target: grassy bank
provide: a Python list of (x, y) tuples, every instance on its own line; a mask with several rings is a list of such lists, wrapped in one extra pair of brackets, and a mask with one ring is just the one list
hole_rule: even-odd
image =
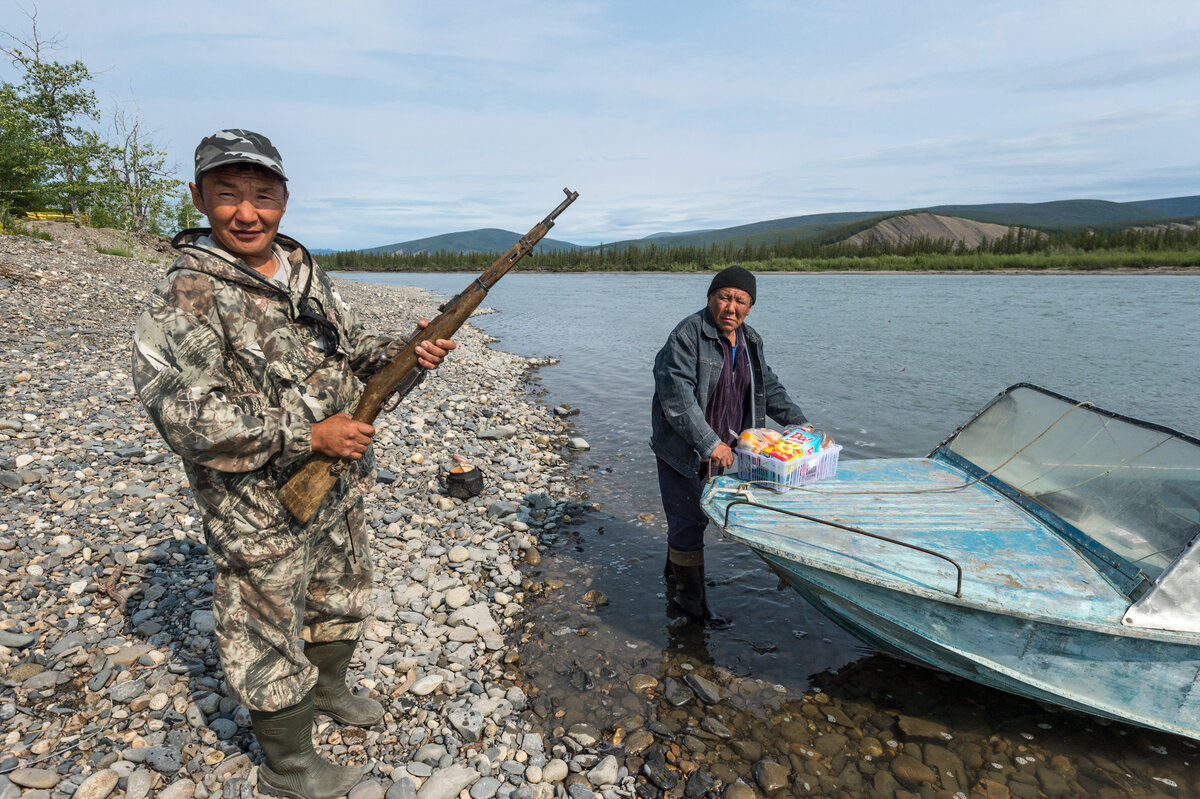
[[(1080, 271), (1181, 268), (1200, 268), (1200, 249), (1176, 250), (1110, 249), (1085, 251), (1047, 251), (1004, 254), (990, 252), (897, 254), (804, 258), (782, 257), (738, 260), (743, 266), (758, 272), (898, 271), (961, 272), (1076, 270)], [(319, 258), (327, 269), (344, 271), (417, 272), (480, 272), (495, 259), (495, 254), (461, 254), (452, 259), (406, 256), (402, 259), (358, 253), (337, 253)], [(644, 262), (599, 264), (589, 259), (575, 263), (563, 262), (561, 258), (531, 255), (521, 265), (521, 271), (562, 273), (637, 272), (689, 273), (716, 271), (736, 261), (699, 259), (695, 261), (666, 263)]]
[(1047, 252), (1008, 254), (978, 253), (957, 254), (887, 255), (867, 257), (846, 257), (830, 259), (802, 259), (780, 258), (744, 265), (756, 271), (1012, 271), (1075, 270), (1150, 269), (1200, 267), (1200, 250), (1184, 252), (1113, 250), (1069, 253)]
[[(662, 246), (656, 241), (537, 251), (522, 264), (523, 271), (566, 272), (709, 272), (737, 263), (758, 271), (997, 271), (1153, 269), (1200, 267), (1200, 226), (1166, 226), (1109, 230), (1080, 230), (1044, 231), (1010, 227), (1006, 234), (968, 250), (964, 242), (923, 236), (895, 241), (872, 239), (860, 241), (846, 238), (854, 226), (842, 228), (828, 240), (814, 238), (752, 243), (717, 242), (704, 246)], [(344, 251), (321, 256), (326, 268), (337, 270), (383, 271), (479, 271), (495, 260), (498, 253), (442, 252), (391, 253)]]

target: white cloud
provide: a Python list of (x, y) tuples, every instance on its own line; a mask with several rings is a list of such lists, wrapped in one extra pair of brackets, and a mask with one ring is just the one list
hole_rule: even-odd
[[(523, 231), (554, 205), (564, 184), (581, 192), (581, 199), (560, 222), (554, 236), (586, 243), (829, 211), (884, 210), (941, 203), (1050, 200), (1078, 196), (1127, 200), (1195, 192), (1196, 73), (1200, 7), (1191, 0), (1153, 2), (921, 2), (904, 5), (854, 2), (556, 2), (434, 4), (378, 0), (236, 3), (201, 0), (182, 6), (139, 0), (120, 2), (120, 13), (88, 0), (60, 0), (38, 8), (42, 31), (62, 38), (61, 60), (79, 58), (93, 68), (102, 97), (134, 98), (149, 126), (188, 173), (193, 143), (216, 128), (240, 126), (267, 132), (283, 151), (294, 189), (284, 228), (314, 247), (364, 247), (469, 228), (494, 227)], [(25, 32), (20, 4), (11, 4), (3, 29)]]

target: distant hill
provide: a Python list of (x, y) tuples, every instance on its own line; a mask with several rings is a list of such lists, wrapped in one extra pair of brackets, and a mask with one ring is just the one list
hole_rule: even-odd
[(925, 212), (919, 212), (886, 218), (876, 224), (845, 239), (850, 244), (864, 244), (871, 242), (885, 244), (897, 244), (906, 240), (916, 240), (924, 237), (933, 240), (961, 242), (969, 249), (976, 249), (986, 241), (1002, 238), (1009, 231), (1009, 226), (989, 223)]
[(1189, 196), (1155, 200), (1139, 201), (1137, 205), (1154, 211), (1163, 217), (1176, 218), (1200, 217), (1200, 196)]
[(1070, 200), (1029, 204), (1018, 203), (973, 205), (944, 205), (926, 209), (934, 213), (961, 217), (994, 224), (1035, 227), (1043, 229), (1064, 229), (1123, 225), (1160, 219), (1165, 215), (1139, 203), (1120, 203), (1092, 200)]
[[(938, 216), (959, 218), (992, 225), (1034, 228), (1048, 231), (1087, 228), (1107, 228), (1154, 224), (1200, 216), (1200, 196), (1193, 196), (1126, 203), (1091, 200), (1054, 201), (1042, 203), (1007, 203), (968, 205), (945, 205), (897, 211), (844, 212), (791, 217), (708, 231), (672, 236), (659, 235), (651, 242), (659, 247), (688, 246), (708, 247), (713, 244), (785, 244), (799, 240), (816, 239), (824, 243), (843, 241), (884, 220), (924, 212)], [(644, 240), (634, 239), (611, 243), (607, 247), (647, 246)]]
[[(786, 241), (809, 237), (824, 232), (837, 229), (846, 224), (860, 220), (889, 215), (896, 212), (872, 211), (868, 212), (849, 212), (818, 214), (764, 221), (727, 228), (687, 233), (671, 234), (666, 233), (656, 234), (652, 243), (660, 247), (691, 246), (708, 246), (714, 243), (735, 242), (773, 242), (781, 238)], [(610, 246), (619, 247), (632, 245), (641, 246), (643, 239), (617, 241)]]
[[(1200, 218), (1200, 195), (1123, 203), (1086, 199), (1030, 203), (1004, 203), (938, 206), (887, 211), (839, 212), (780, 218), (719, 229), (674, 233), (664, 232), (641, 238), (604, 243), (606, 249), (630, 247), (708, 247), (714, 244), (785, 244), (799, 240), (816, 239), (824, 243), (843, 241), (897, 217), (924, 215), (945, 219), (958, 218), (959, 223), (940, 222), (948, 230), (958, 230), (971, 239), (986, 227), (972, 227), (967, 221), (987, 226), (1036, 228), (1045, 231), (1153, 226)], [(496, 228), (446, 234), (363, 250), (368, 253), (391, 253), (440, 252), (485, 253), (506, 251), (521, 235)], [(546, 238), (537, 247), (549, 250), (597, 249)], [(900, 224), (891, 223), (893, 234)]]
[(688, 231), (687, 233), (669, 232), (662, 232), (648, 235), (642, 238), (647, 239), (655, 239), (679, 236), (684, 235), (703, 234), (711, 231), (711, 229), (702, 229), (704, 230)]
[[(444, 234), (411, 241), (362, 250), (366, 253), (375, 254), (401, 253), (400, 254), (449, 252), (470, 253), (503, 253), (521, 238), (521, 234), (494, 228), (487, 228), (456, 233)], [(535, 247), (535, 251), (579, 250), (579, 245), (547, 238), (543, 238)]]

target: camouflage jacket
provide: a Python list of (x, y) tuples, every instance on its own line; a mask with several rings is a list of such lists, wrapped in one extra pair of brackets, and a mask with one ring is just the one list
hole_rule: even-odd
[[(270, 561), (321, 535), (350, 512), (360, 512), (362, 493), (373, 483), (373, 450), (346, 470), (314, 519), (301, 526), (276, 498), (278, 488), (310, 456), (310, 424), (341, 411), (352, 411), (364, 380), (398, 354), (404, 342), (366, 332), (355, 313), (342, 301), (329, 279), (300, 244), (278, 235), (274, 251), (290, 265), (289, 287), (264, 276), (206, 239), (207, 229), (182, 232), (172, 244), (181, 251), (136, 324), (133, 351), (133, 379), (140, 398), (165, 441), (182, 458), (215, 563), (225, 568), (244, 569)], [(329, 323), (313, 323), (305, 310), (314, 310)]]

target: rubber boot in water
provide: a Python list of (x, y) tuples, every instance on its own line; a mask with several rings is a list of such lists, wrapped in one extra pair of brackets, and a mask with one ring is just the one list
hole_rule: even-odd
[(314, 711), (313, 692), (310, 691), (301, 702), (283, 710), (274, 712), (250, 711), (253, 729), (264, 755), (264, 762), (259, 769), (258, 787), (261, 792), (293, 799), (336, 799), (345, 795), (361, 781), (366, 768), (361, 766), (348, 767), (333, 764), (321, 757), (315, 750), (312, 743), (312, 731)]
[(318, 680), (313, 692), (314, 705), (317, 710), (344, 724), (366, 727), (379, 723), (383, 719), (384, 709), (380, 703), (368, 697), (358, 696), (349, 691), (346, 684), (347, 669), (357, 644), (353, 639), (329, 642), (310, 643), (305, 646), (305, 655), (312, 664), (318, 668)]
[(729, 620), (713, 614), (707, 603), (703, 549), (694, 551), (685, 551), (669, 548), (668, 564), (674, 578), (675, 588), (671, 601), (693, 619), (707, 626), (717, 628), (728, 626)]

